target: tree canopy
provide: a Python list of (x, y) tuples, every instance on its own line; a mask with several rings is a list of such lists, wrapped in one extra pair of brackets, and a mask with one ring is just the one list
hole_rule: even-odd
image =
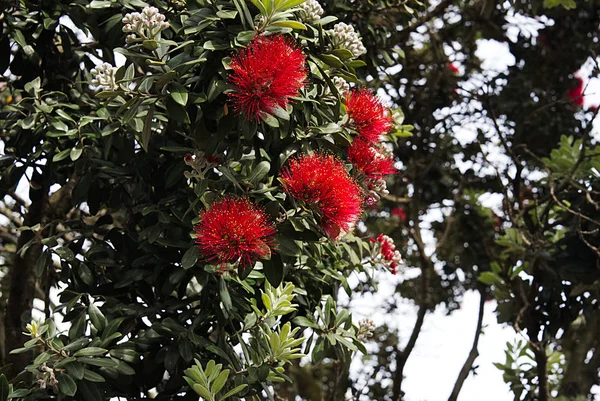
[[(183, 1), (100, 0), (2, 3), (0, 49), (0, 132), (2, 143), (0, 255), (1, 357), (0, 399), (195, 399), (417, 400), (420, 394), (404, 394), (405, 369), (431, 311), (441, 306), (451, 313), (461, 305), (465, 291), (477, 291), (480, 301), (472, 348), (459, 372), (449, 400), (459, 400), (464, 381), (476, 372), (484, 304), (495, 298), (498, 323), (510, 325), (523, 340), (506, 346), (506, 360), (496, 363), (515, 400), (589, 400), (600, 369), (598, 291), (600, 244), (599, 192), (600, 152), (592, 123), (598, 111), (587, 85), (598, 72), (596, 54), (600, 9), (594, 0), (433, 1), (399, 0), (191, 0)], [(414, 325), (374, 327), (369, 320), (358, 321), (339, 300), (377, 291), (380, 280), (398, 274), (394, 297), (381, 306), (381, 313), (393, 314), (399, 298), (413, 302), (416, 310)], [(488, 42), (503, 46), (511, 59), (506, 69), (487, 65), (478, 52)]]

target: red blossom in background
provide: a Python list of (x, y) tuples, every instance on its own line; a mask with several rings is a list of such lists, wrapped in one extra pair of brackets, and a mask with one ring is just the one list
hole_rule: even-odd
[(391, 212), (392, 216), (394, 216), (400, 219), (401, 222), (404, 222), (406, 219), (406, 212), (401, 208), (393, 208)]
[(577, 83), (577, 87), (567, 90), (567, 95), (574, 105), (582, 107), (584, 103), (584, 80), (580, 77), (576, 77)]
[(256, 37), (248, 46), (231, 59), (230, 67), (233, 71), (228, 78), (228, 82), (233, 88), (233, 92), (229, 93), (229, 100), (237, 114), (243, 114), (248, 120), (261, 121), (262, 117), (261, 113), (271, 113), (276, 107), (286, 108), (290, 97), (297, 96), (300, 90), (305, 84), (307, 73), (305, 65), (305, 55), (291, 40), (281, 35)]
[(259, 259), (268, 257), (274, 248), (276, 231), (274, 224), (270, 221), (267, 215), (261, 208), (245, 198), (226, 197), (213, 203), (209, 208), (200, 214), (200, 221), (195, 227), (195, 242), (201, 253), (211, 261), (216, 262), (221, 265), (238, 263), (242, 267), (250, 266)]
[(335, 240), (344, 232), (349, 231), (357, 222), (362, 211), (361, 205), (363, 201), (361, 189), (349, 175), (342, 162), (333, 156), (317, 153), (303, 155), (291, 160), (281, 173), (281, 180), (284, 190), (296, 199), (302, 201), (316, 209), (320, 217), (319, 223), (324, 233), (330, 238)]
[(370, 141), (378, 143), (382, 135), (387, 133), (391, 130), (393, 119), (391, 114), (387, 108), (382, 104), (381, 99), (374, 95), (366, 89), (348, 91), (345, 99), (346, 111), (349, 118), (351, 118), (354, 128), (358, 131), (361, 136)]
[(348, 157), (350, 161), (365, 177), (373, 179), (379, 179), (386, 175), (396, 173), (397, 171), (394, 166), (394, 160), (392, 155), (387, 154), (381, 149), (380, 145), (375, 145), (357, 136), (353, 141), (351, 145), (348, 149)]

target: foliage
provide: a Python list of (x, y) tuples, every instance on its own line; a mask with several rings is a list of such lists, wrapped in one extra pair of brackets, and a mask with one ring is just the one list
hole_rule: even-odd
[[(336, 304), (334, 297), (352, 272), (370, 270), (371, 243), (349, 233), (335, 241), (326, 238), (322, 216), (284, 193), (276, 178), (289, 159), (321, 149), (343, 161), (356, 131), (348, 117), (336, 83), (346, 80), (360, 86), (355, 69), (365, 65), (326, 27), (338, 19), (328, 15), (316, 21), (302, 21), (301, 0), (161, 1), (118, 0), (114, 1), (27, 3), (13, 4), (2, 16), (2, 69), (10, 69), (6, 88), (12, 99), (3, 106), (0, 126), (8, 164), (2, 171), (1, 190), (14, 194), (19, 181), (29, 180), (29, 200), (18, 227), (15, 256), (3, 281), (10, 283), (6, 321), (8, 362), (14, 389), (12, 399), (34, 400), (47, 398), (96, 400), (157, 395), (162, 399), (208, 399), (273, 399), (273, 384), (291, 380), (284, 372), (293, 361), (311, 353), (317, 362), (327, 356), (349, 361), (354, 351), (365, 351), (350, 313)], [(231, 108), (231, 58), (260, 35), (285, 35), (306, 55), (308, 77), (286, 107), (264, 108), (258, 121), (248, 120)], [(255, 259), (216, 249), (214, 255), (193, 243), (204, 239), (192, 231), (201, 214), (224, 197), (245, 198), (255, 206), (243, 213), (260, 213), (276, 224), (277, 234), (273, 252), (254, 252)], [(45, 288), (45, 319), (27, 325), (27, 342), (21, 335), (20, 315), (29, 314), (36, 287)], [(349, 163), (344, 171), (352, 185), (362, 184), (359, 172)], [(50, 305), (55, 289), (59, 291), (59, 304)], [(246, 246), (232, 240), (226, 246)], [(309, 327), (310, 341), (301, 335)], [(19, 274), (33, 280), (19, 281)], [(222, 218), (218, 224), (234, 224)]]

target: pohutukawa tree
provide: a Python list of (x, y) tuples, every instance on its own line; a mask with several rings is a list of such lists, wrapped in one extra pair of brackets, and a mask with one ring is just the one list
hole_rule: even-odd
[[(317, 363), (325, 358), (347, 361), (374, 329), (371, 322), (356, 323), (348, 311), (335, 305), (337, 290), (350, 291), (345, 278), (354, 272), (381, 268), (395, 273), (401, 259), (390, 237), (364, 238), (355, 229), (366, 205), (372, 207), (386, 190), (385, 176), (395, 173), (394, 160), (388, 148), (393, 141), (392, 114), (375, 95), (363, 87), (355, 73), (366, 50), (353, 27), (324, 14), (315, 0), (199, 0), (177, 1), (97, 1), (12, 2), (0, 17), (3, 52), (1, 66), (11, 98), (0, 110), (4, 150), (1, 187), (21, 208), (1, 238), (7, 269), (1, 292), (8, 301), (2, 324), (4, 341), (1, 358), (5, 364), (0, 400), (65, 399), (93, 400), (154, 398), (164, 400), (274, 399), (275, 383), (287, 380), (285, 365), (304, 356)], [(43, 301), (43, 310), (31, 315), (33, 298)]]

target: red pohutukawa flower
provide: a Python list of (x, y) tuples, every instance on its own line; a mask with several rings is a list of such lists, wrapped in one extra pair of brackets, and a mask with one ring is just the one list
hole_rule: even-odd
[(577, 86), (567, 91), (567, 95), (576, 106), (582, 107), (584, 104), (584, 80), (580, 77), (576, 77), (577, 82)]
[(281, 35), (261, 36), (254, 38), (246, 49), (241, 50), (231, 61), (230, 66), (233, 71), (228, 77), (228, 81), (233, 87), (233, 92), (229, 94), (229, 100), (238, 114), (242, 114), (249, 120), (261, 121), (262, 117), (262, 112), (269, 113), (278, 107), (286, 108), (290, 97), (297, 96), (300, 90), (305, 84), (307, 73), (305, 65), (305, 55), (291, 40)]
[(346, 96), (345, 101), (347, 115), (352, 119), (352, 124), (359, 134), (369, 141), (376, 142), (380, 140), (382, 135), (390, 131), (392, 127), (392, 116), (388, 109), (382, 104), (381, 99), (374, 95), (366, 89), (350, 91)]
[(317, 153), (303, 155), (291, 160), (281, 173), (281, 179), (284, 190), (296, 199), (302, 201), (316, 209), (320, 218), (319, 223), (324, 233), (330, 238), (335, 240), (344, 232), (349, 231), (357, 222), (361, 213), (362, 198), (361, 189), (349, 175), (341, 161), (333, 156)]
[(228, 263), (235, 264), (245, 267), (251, 265), (259, 259), (268, 257), (274, 248), (276, 231), (275, 227), (261, 207), (244, 198), (226, 197), (215, 202), (206, 210), (200, 214), (200, 222), (195, 226), (196, 238), (196, 244), (202, 253), (209, 261), (216, 262), (221, 266)]
[(353, 141), (351, 145), (348, 149), (348, 157), (350, 161), (366, 178), (379, 179), (386, 175), (395, 173), (394, 161), (392, 155), (386, 153), (379, 145), (375, 145), (360, 137), (356, 137)]

